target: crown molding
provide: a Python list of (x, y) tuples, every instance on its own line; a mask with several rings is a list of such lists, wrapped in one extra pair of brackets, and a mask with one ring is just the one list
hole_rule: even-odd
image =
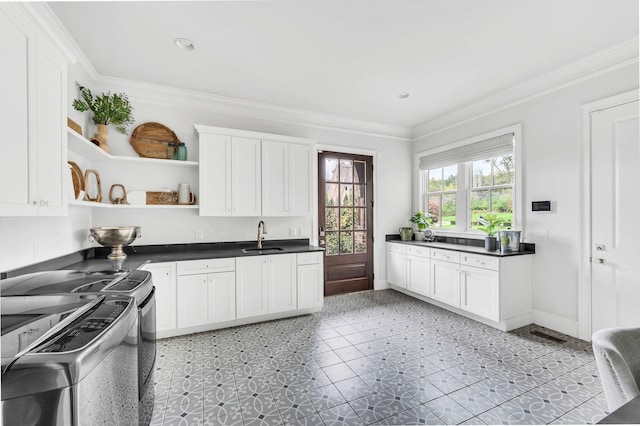
[(95, 84), (106, 90), (113, 90), (114, 87), (127, 93), (130, 99), (159, 105), (163, 105), (236, 116), (246, 117), (330, 130), (405, 141), (411, 141), (411, 129), (407, 127), (394, 126), (351, 119), (302, 109), (292, 108), (265, 103), (160, 85), (113, 77), (99, 75)]
[(413, 128), (413, 141), (416, 141), (511, 107), (562, 89), (627, 66), (638, 63), (639, 47), (639, 38), (634, 38), (594, 55), (590, 56), (519, 85), (486, 98), (480, 101), (421, 124)]

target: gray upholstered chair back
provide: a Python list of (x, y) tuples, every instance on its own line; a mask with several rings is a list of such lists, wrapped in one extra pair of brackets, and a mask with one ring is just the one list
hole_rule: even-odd
[(592, 343), (596, 362), (610, 411), (613, 411), (640, 393), (640, 327), (632, 327), (628, 328), (611, 328), (598, 331), (592, 335)]

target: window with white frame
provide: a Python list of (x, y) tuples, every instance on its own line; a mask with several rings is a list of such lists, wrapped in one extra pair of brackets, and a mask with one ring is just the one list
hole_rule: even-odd
[(483, 225), (483, 216), (490, 212), (494, 212), (505, 221), (507, 227), (514, 227), (516, 222), (515, 209), (516, 205), (517, 171), (515, 153), (515, 134), (511, 132), (484, 139), (480, 137), (465, 143), (460, 143), (449, 149), (418, 154), (420, 179), (420, 209), (429, 212), (432, 217), (432, 227), (447, 230), (462, 232), (471, 231)]

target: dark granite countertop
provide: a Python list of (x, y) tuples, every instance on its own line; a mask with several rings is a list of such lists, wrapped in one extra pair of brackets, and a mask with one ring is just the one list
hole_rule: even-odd
[(33, 272), (62, 269), (96, 271), (127, 270), (137, 269), (147, 263), (154, 263), (206, 259), (270, 255), (324, 251), (323, 248), (310, 245), (308, 239), (296, 239), (292, 240), (271, 240), (263, 242), (263, 248), (280, 247), (283, 251), (267, 252), (262, 253), (256, 252), (243, 253), (242, 249), (257, 247), (257, 243), (253, 241), (209, 243), (156, 245), (124, 247), (127, 257), (124, 261), (117, 262), (106, 259), (111, 249), (101, 247), (95, 247), (81, 252), (22, 268), (2, 273), (2, 279)]
[(484, 248), (484, 240), (462, 238), (442, 237), (436, 237), (436, 241), (424, 241), (424, 242), (412, 240), (403, 242), (397, 234), (386, 235), (386, 241), (396, 243), (416, 246), (445, 249), (469, 253), (500, 257), (505, 257), (535, 254), (535, 244), (521, 243), (519, 251), (503, 252), (499, 249), (494, 251), (489, 251)]

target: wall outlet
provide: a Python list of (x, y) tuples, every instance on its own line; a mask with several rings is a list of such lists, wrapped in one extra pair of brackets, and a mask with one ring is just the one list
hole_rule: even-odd
[(297, 237), (298, 235), (298, 229), (294, 227), (291, 227), (290, 230), (290, 236), (293, 237)]
[(537, 231), (533, 231), (533, 237), (534, 241), (544, 241), (548, 239), (548, 231), (546, 230), (541, 230)]
[(196, 229), (195, 232), (195, 240), (204, 240), (204, 231), (201, 229)]
[(306, 227), (301, 227), (300, 230), (300, 236), (303, 237), (309, 237), (310, 235), (310, 228)]

